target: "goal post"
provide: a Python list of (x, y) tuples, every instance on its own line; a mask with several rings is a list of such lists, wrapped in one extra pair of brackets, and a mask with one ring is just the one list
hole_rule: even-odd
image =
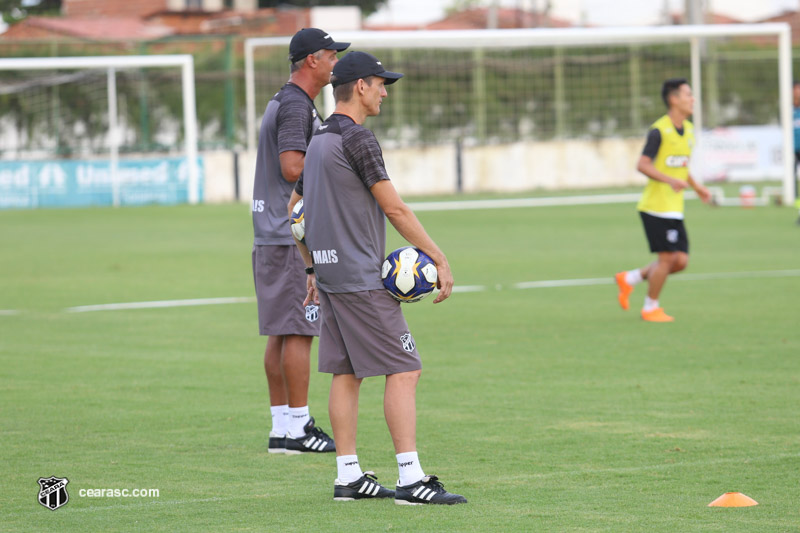
[[(11, 198), (0, 207), (36, 207), (40, 205), (94, 205), (107, 203), (96, 198), (106, 197), (105, 187), (110, 187), (110, 204), (115, 206), (144, 203), (177, 202), (185, 194), (185, 201), (195, 205), (201, 198), (201, 171), (199, 163), (193, 56), (178, 55), (0, 58), (0, 98), (5, 98), (9, 108), (0, 112), (0, 132), (4, 146), (0, 152), (0, 187), (16, 185), (16, 189), (5, 192), (18, 194), (17, 203)], [(121, 113), (120, 104), (133, 115), (135, 106), (143, 123), (152, 126), (148, 109), (162, 105), (158, 88), (153, 88), (146, 77), (149, 72), (170, 70), (179, 74), (170, 75), (162, 82), (181, 86), (169, 93), (180, 100), (178, 113), (166, 113), (163, 122), (170, 124), (171, 135), (157, 130), (153, 137), (164, 136), (158, 150), (128, 147), (130, 139), (140, 140), (141, 135)], [(55, 184), (66, 190), (69, 180), (92, 181), (91, 175), (97, 175), (92, 199), (76, 199), (74, 194), (51, 204), (39, 202), (38, 195), (46, 192), (39, 186)], [(126, 84), (137, 87), (130, 103), (122, 102), (121, 75), (131, 77)], [(170, 191), (147, 191), (170, 180)], [(165, 153), (178, 156), (153, 158), (153, 153)], [(178, 195), (174, 189), (179, 187), (186, 190)], [(81, 111), (70, 113), (73, 107)], [(78, 177), (69, 176), (73, 170)]]
[[(780, 160), (776, 173), (783, 183), (783, 202), (790, 205), (794, 200), (794, 165), (792, 119), (792, 74), (790, 25), (784, 23), (668, 26), (625, 28), (606, 28), (353, 32), (336, 32), (336, 40), (352, 43), (351, 48), (386, 54), (385, 61), (393, 70), (411, 69), (407, 84), (419, 83), (423, 76), (429, 89), (442, 92), (442, 97), (415, 115), (409, 111), (418, 102), (392, 95), (390, 116), (372, 120), (392, 146), (444, 142), (457, 138), (469, 144), (482, 144), (524, 138), (533, 140), (590, 137), (595, 139), (636, 136), (642, 140), (646, 126), (656, 118), (659, 102), (650, 101), (647, 115), (638, 102), (659, 99), (653, 82), (645, 92), (641, 77), (657, 79), (658, 87), (669, 72), (685, 72), (692, 84), (696, 99), (694, 121), (699, 147), (705, 134), (713, 128), (729, 126), (753, 126), (778, 123)], [(288, 77), (287, 49), (291, 37), (247, 38), (245, 45), (246, 111), (248, 150), (256, 148), (259, 109)], [(731, 120), (727, 116), (738, 95), (733, 95), (727, 108), (706, 95), (707, 84), (712, 97), (720, 90), (721, 67), (733, 71), (737, 56), (756, 68), (768, 71), (771, 79), (763, 83), (763, 99), (775, 106), (750, 112), (749, 108)], [(630, 78), (623, 89), (611, 86), (609, 79), (580, 78), (581, 69), (596, 73), (605, 67), (610, 76)], [(457, 77), (466, 83), (457, 89), (448, 88), (443, 81), (432, 82), (436, 70)], [(514, 100), (515, 96), (502, 93), (506, 84), (523, 94), (531, 84), (537, 94)], [(323, 91), (321, 106), (327, 116), (333, 109), (332, 92), (329, 86)], [(710, 53), (706, 48), (711, 43), (730, 43), (734, 50)], [(444, 117), (429, 130), (412, 122), (424, 123), (438, 116)], [(595, 109), (612, 101), (617, 110), (601, 113)], [(270, 70), (271, 81), (268, 87), (262, 82), (267, 73), (261, 70)], [(496, 123), (495, 132), (489, 131), (486, 121)], [(639, 72), (648, 61), (647, 77)], [(593, 51), (608, 50), (605, 59)], [(459, 91), (471, 94), (459, 102)], [(584, 112), (586, 120), (570, 117)], [(658, 70), (659, 60), (670, 68)], [(617, 58), (625, 55), (625, 67)], [(568, 55), (586, 52), (579, 58)], [(398, 87), (397, 93), (412, 90)], [(564, 74), (570, 68), (578, 74)], [(486, 73), (493, 68), (493, 79)], [(708, 116), (713, 109), (715, 120)]]

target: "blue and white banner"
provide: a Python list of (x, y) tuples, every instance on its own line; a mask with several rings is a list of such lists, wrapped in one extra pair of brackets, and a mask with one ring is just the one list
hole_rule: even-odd
[[(0, 208), (74, 207), (79, 206), (108, 206), (114, 204), (114, 188), (110, 160), (50, 160), (46, 161), (0, 161)], [(126, 159), (118, 161), (117, 176), (119, 205), (169, 204), (187, 203), (189, 199), (189, 171), (187, 158), (174, 157), (150, 159)], [(203, 158), (198, 156), (198, 201), (202, 201), (203, 181)]]

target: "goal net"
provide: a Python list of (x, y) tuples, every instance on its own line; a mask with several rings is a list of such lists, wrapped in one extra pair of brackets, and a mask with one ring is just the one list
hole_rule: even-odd
[[(368, 126), (375, 131), (386, 150), (457, 145), (464, 168), (457, 185), (502, 189), (501, 179), (524, 188), (600, 187), (638, 183), (634, 167), (650, 124), (666, 112), (659, 91), (664, 80), (675, 76), (689, 79), (697, 99), (693, 119), (698, 138), (695, 172), (705, 181), (782, 180), (784, 201), (793, 200), (793, 152), (791, 124), (791, 52), (788, 24), (757, 24), (623, 28), (378, 32), (335, 33), (336, 40), (353, 42), (351, 48), (368, 51), (379, 57), (389, 69), (405, 73), (407, 78), (391, 87), (380, 116), (369, 119)], [(268, 100), (288, 77), (288, 37), (248, 39), (245, 43), (248, 147), (255, 148), (257, 124)], [(333, 108), (331, 91), (326, 89), (316, 105), (327, 115)], [(430, 184), (447, 177), (432, 174), (427, 178)]]
[(121, 56), (0, 59), (0, 208), (97, 205), (137, 205), (153, 203), (195, 203), (201, 200), (201, 168), (198, 160), (193, 61), (190, 55), (153, 56)]

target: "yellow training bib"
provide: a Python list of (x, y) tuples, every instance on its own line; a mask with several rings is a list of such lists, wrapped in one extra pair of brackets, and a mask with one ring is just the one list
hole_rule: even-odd
[[(656, 169), (670, 177), (686, 181), (689, 175), (689, 161), (695, 141), (693, 131), (693, 125), (687, 119), (683, 123), (683, 136), (677, 132), (669, 116), (665, 115), (655, 122), (651, 128), (659, 130), (661, 137), (661, 143), (653, 163)], [(669, 184), (649, 179), (637, 208), (640, 211), (659, 213), (684, 212), (684, 198), (683, 191), (676, 193)]]

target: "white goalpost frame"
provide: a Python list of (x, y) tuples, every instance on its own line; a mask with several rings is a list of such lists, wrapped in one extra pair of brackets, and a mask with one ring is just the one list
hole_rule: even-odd
[(119, 205), (119, 190), (120, 186), (118, 169), (120, 134), (118, 130), (116, 91), (116, 69), (138, 68), (181, 67), (183, 111), (184, 147), (187, 159), (188, 177), (188, 199), (190, 204), (197, 204), (199, 200), (199, 172), (197, 164), (198, 150), (198, 143), (193, 56), (186, 54), (175, 55), (131, 56), (104, 56), (33, 58), (8, 58), (0, 59), (0, 70), (42, 70), (65, 69), (106, 69), (107, 75), (109, 122), (110, 157), (114, 207)]
[[(506, 49), (562, 46), (567, 47), (592, 45), (657, 44), (673, 42), (689, 42), (691, 47), (691, 80), (696, 100), (702, 103), (701, 62), (701, 44), (703, 39), (717, 37), (774, 36), (778, 38), (779, 101), (783, 151), (783, 201), (786, 206), (794, 204), (794, 152), (792, 122), (792, 96), (791, 29), (787, 23), (767, 23), (761, 24), (663, 26), (653, 27), (619, 28), (532, 29), (423, 31), (380, 31), (336, 32), (337, 41), (351, 42), (351, 49), (362, 48), (387, 49), (401, 47), (405, 49), (443, 48), (456, 49)], [(247, 126), (247, 146), (249, 151), (255, 151), (257, 143), (254, 68), (254, 49), (259, 47), (278, 46), (288, 47), (291, 36), (263, 38), (250, 38), (245, 41), (245, 70)], [(331, 86), (326, 86), (323, 92), (325, 116), (334, 111)], [(696, 132), (702, 132), (703, 122), (702, 105), (696, 107), (693, 117)]]

